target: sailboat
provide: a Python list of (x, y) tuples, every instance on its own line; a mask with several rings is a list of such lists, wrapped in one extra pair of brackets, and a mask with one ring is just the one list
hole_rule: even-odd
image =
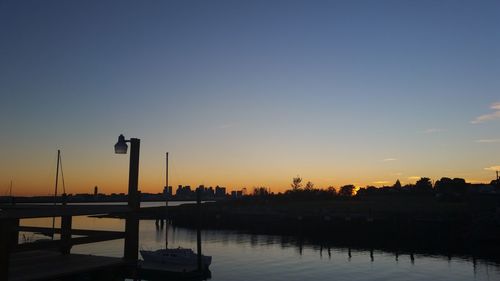
[[(183, 248), (180, 247), (176, 248), (168, 248), (168, 228), (166, 231), (166, 238), (165, 249), (159, 249), (154, 251), (146, 250), (139, 250), (145, 262), (158, 265), (172, 265), (187, 268), (192, 268), (198, 264), (198, 254), (191, 249)], [(211, 263), (212, 257), (210, 256), (201, 255), (201, 264), (203, 268), (207, 268)], [(168, 151), (166, 154), (166, 186), (168, 190)], [(166, 201), (169, 195), (166, 194)], [(168, 207), (168, 200), (166, 204)]]
[[(141, 250), (140, 252), (144, 260), (144, 261), (158, 264), (171, 265), (175, 265), (193, 267), (197, 265), (198, 261), (198, 256), (192, 249), (184, 248), (178, 247), (180, 248), (172, 248), (160, 249), (155, 251)], [(206, 269), (211, 263), (212, 257), (208, 256), (202, 255), (202, 266)]]
[[(59, 171), (61, 171), (61, 176), (63, 187), (63, 199), (65, 198), (66, 194), (65, 184), (63, 171), (61, 153), (59, 149), (57, 152), (56, 178), (55, 180), (54, 201), (53, 203), (55, 207), (57, 204), (58, 189), (59, 175)], [(55, 230), (55, 223), (56, 219), (54, 216), (52, 219), (52, 230), (51, 239), (54, 240)], [(62, 203), (63, 205), (67, 202), (63, 201)]]

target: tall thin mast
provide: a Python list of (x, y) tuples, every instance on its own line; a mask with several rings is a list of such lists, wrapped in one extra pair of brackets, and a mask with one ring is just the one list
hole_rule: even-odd
[(60, 150), (58, 150), (57, 160), (56, 177), (55, 184), (54, 201), (54, 205), (56, 205), (56, 202), (58, 190), (58, 177), (59, 173), (60, 159)]
[(168, 157), (169, 153), (167, 151), (166, 153), (166, 176), (165, 180), (166, 182), (165, 191), (166, 191), (164, 195), (165, 195), (165, 226), (166, 224), (165, 231), (165, 249), (168, 249), (168, 203), (169, 191), (169, 187), (168, 182), (169, 184), (168, 177)]
[(169, 177), (168, 168), (168, 160), (169, 154), (170, 153), (166, 152), (166, 184), (167, 190), (168, 192), (169, 180), (168, 175)]
[(13, 183), (11, 179), (10, 183), (9, 196), (11, 204), (14, 205), (14, 200), (12, 196), (12, 189)]
[[(55, 188), (54, 197), (54, 207), (57, 203), (57, 199), (58, 185), (58, 180), (60, 161), (60, 150), (58, 150), (56, 172)], [(54, 239), (55, 229), (55, 217), (53, 217), (52, 222), (52, 230), (53, 228), (52, 235), (52, 240)]]

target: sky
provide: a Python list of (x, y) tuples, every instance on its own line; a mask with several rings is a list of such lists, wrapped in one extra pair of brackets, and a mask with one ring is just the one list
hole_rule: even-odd
[(22, 1), (0, 1), (0, 195), (6, 194), (12, 181), (15, 195), (47, 195), (54, 191), (57, 150), (61, 150), (66, 192), (71, 193), (91, 193), (96, 185), (102, 193), (127, 192), (129, 155), (115, 155), (113, 148), (119, 134), (141, 139), (139, 185), (142, 192), (161, 192), (165, 183), (165, 152), (169, 152), (170, 185), (224, 185), (230, 190), (265, 186), (276, 192), (290, 188), (291, 179), (297, 175), (321, 188), (353, 184), (359, 186), (393, 184), (398, 178), (403, 183), (412, 183), (423, 176), (436, 180), (442, 177), (460, 177), (472, 182), (490, 182), (500, 165), (500, 1), (360, 1), (293, 1)]

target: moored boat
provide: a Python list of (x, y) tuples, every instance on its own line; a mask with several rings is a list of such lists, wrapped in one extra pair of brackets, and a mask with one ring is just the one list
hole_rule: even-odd
[[(161, 249), (153, 251), (145, 250), (141, 250), (140, 252), (145, 262), (149, 262), (162, 264), (179, 265), (183, 265), (188, 266), (197, 265), (198, 261), (198, 257), (196, 253), (194, 253), (192, 249), (182, 248), (168, 248), (166, 249)], [(201, 255), (202, 266), (206, 268), (211, 264), (212, 256)]]

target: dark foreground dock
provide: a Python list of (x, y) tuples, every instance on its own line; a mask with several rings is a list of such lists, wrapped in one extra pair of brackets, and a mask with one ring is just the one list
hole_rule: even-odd
[[(18, 205), (0, 206), (0, 281), (84, 280), (122, 280), (126, 278), (134, 279), (157, 280), (173, 279), (178, 280), (203, 280), (210, 277), (210, 270), (201, 268), (201, 237), (198, 231), (198, 265), (192, 268), (169, 268), (163, 265), (159, 266), (145, 264), (138, 259), (139, 245), (139, 224), (138, 215), (140, 208), (135, 196), (128, 206), (120, 206), (86, 205), (74, 206), (68, 205), (50, 206)], [(72, 228), (72, 221), (74, 216), (104, 215), (102, 214), (119, 213), (125, 217), (125, 231), (109, 231)], [(77, 254), (71, 253), (72, 247), (76, 245), (106, 241), (116, 239), (125, 239), (122, 258)], [(31, 218), (43, 218), (46, 217), (61, 217), (61, 228), (55, 228), (28, 226), (20, 226), (20, 220)], [(28, 232), (39, 233), (53, 237), (50, 239), (19, 243), (20, 232)], [(200, 199), (197, 206), (201, 205)]]
[(11, 264), (9, 270), (9, 281), (51, 280), (72, 278), (74, 276), (84, 274), (88, 276), (99, 275), (101, 280), (105, 280), (107, 276), (110, 277), (108, 280), (112, 279), (113, 272), (124, 272), (127, 264), (120, 258), (116, 258), (99, 256), (75, 254), (64, 255), (55, 251), (46, 251), (38, 250), (36, 251), (31, 251), (16, 253), (11, 256)]
[[(134, 272), (137, 261), (137, 241), (138, 237), (136, 227), (137, 219), (134, 215), (135, 209), (128, 206), (28, 206), (2, 206), (0, 212), (0, 280), (72, 280), (76, 277), (84, 275), (97, 280), (114, 280), (119, 274), (126, 276)], [(77, 229), (72, 228), (72, 220), (73, 216), (89, 215), (106, 213), (112, 210), (125, 213), (131, 232)], [(125, 239), (124, 258), (117, 258), (75, 254), (71, 254), (71, 248), (76, 245), (106, 241), (116, 239)], [(61, 217), (61, 228), (55, 228), (24, 226), (20, 226), (20, 220), (28, 218), (42, 218), (45, 217)], [(29, 232), (40, 233), (54, 238), (41, 241), (30, 241), (23, 243), (19, 243), (19, 232)], [(95, 273), (99, 278), (92, 278)]]

